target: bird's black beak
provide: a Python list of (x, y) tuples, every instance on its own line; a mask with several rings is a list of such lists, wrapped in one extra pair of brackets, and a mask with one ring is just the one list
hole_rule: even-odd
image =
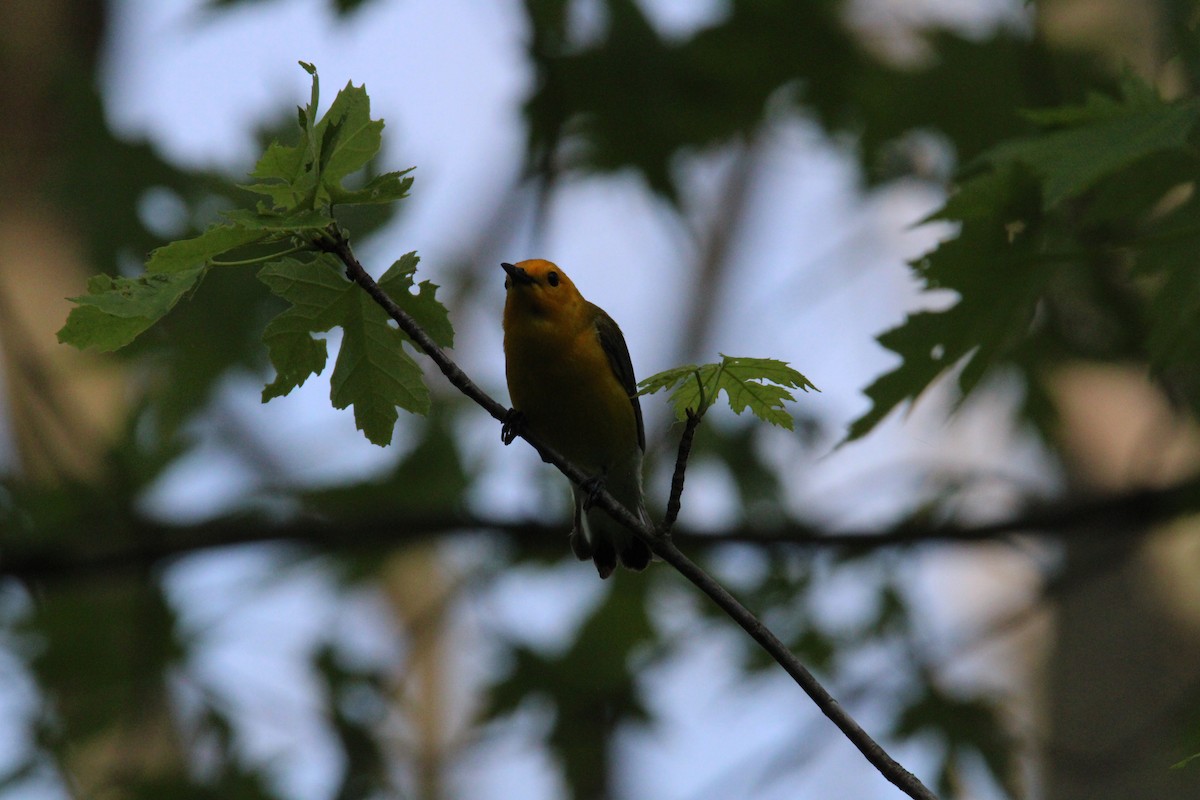
[(536, 282), (534, 278), (528, 274), (525, 270), (505, 261), (501, 266), (509, 276), (514, 285), (529, 285)]

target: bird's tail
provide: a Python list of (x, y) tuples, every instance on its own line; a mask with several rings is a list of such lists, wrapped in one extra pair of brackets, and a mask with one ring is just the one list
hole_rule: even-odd
[[(611, 575), (618, 562), (624, 567), (636, 571), (644, 569), (651, 559), (651, 552), (647, 544), (615, 520), (601, 508), (597, 507), (584, 511), (583, 507), (587, 499), (587, 490), (574, 487), (575, 509), (575, 523), (570, 539), (572, 549), (579, 560), (593, 560), (601, 579), (605, 579)], [(634, 483), (631, 487), (609, 486), (609, 490), (645, 524), (649, 525), (649, 517), (645, 509), (640, 485)]]

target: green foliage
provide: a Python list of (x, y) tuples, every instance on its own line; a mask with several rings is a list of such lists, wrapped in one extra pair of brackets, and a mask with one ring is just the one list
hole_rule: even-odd
[(534, 26), (529, 55), (538, 72), (535, 91), (527, 101), (526, 113), (530, 122), (529, 161), (548, 172), (561, 144), (568, 139), (582, 146), (567, 148), (569, 167), (609, 171), (629, 166), (638, 170), (657, 193), (677, 198), (670, 167), (673, 154), (682, 149), (706, 147), (753, 131), (762, 120), (770, 97), (806, 76), (806, 90), (796, 96), (844, 95), (846, 89), (837, 74), (860, 52), (840, 21), (838, 5), (828, 0), (806, 4), (806, 13), (797, 14), (793, 4), (784, 0), (745, 0), (733, 3), (722, 21), (677, 42), (660, 35), (633, 0), (609, 0), (605, 5), (608, 35), (585, 47), (572, 46), (566, 21), (566, 3), (556, 0), (527, 0), (526, 7), (539, 24)]
[(342, 770), (342, 781), (333, 800), (356, 800), (386, 795), (391, 787), (383, 744), (374, 732), (385, 723), (388, 704), (386, 676), (376, 672), (348, 668), (342, 664), (333, 648), (326, 644), (316, 655), (314, 662), (330, 700), (331, 725), (343, 752), (347, 754), (349, 760)]
[(1011, 337), (1028, 326), (1043, 282), (1050, 273), (1039, 253), (1042, 246), (1041, 233), (1035, 223), (1038, 197), (1029, 176), (1017, 168), (987, 174), (964, 185), (934, 218), (959, 221), (960, 233), (913, 266), (929, 290), (954, 290), (960, 301), (944, 311), (923, 311), (909, 315), (904, 325), (881, 334), (879, 343), (901, 356), (902, 364), (876, 379), (865, 391), (873, 407), (850, 426), (848, 440), (865, 435), (901, 402), (914, 399), (947, 369), (963, 361), (959, 382), (964, 394), (971, 390), (1010, 342)]
[(559, 654), (544, 654), (520, 645), (513, 647), (513, 668), (509, 676), (492, 688), (489, 716), (510, 715), (529, 697), (544, 697), (555, 710), (555, 720), (547, 741), (560, 760), (573, 798), (610, 797), (614, 739), (621, 725), (642, 722), (649, 716), (639, 697), (633, 663), (655, 639), (646, 606), (646, 582), (629, 580), (615, 585), (582, 625), (570, 648)]
[[(405, 338), (375, 301), (364, 290), (340, 276), (330, 256), (304, 262), (288, 258), (262, 268), (258, 276), (272, 291), (293, 305), (268, 324), (263, 335), (278, 377), (263, 390), (263, 401), (284, 395), (324, 368), (327, 355), (324, 341), (312, 339), (311, 333), (327, 331), (336, 325), (344, 331), (341, 349), (331, 379), (333, 406), (340, 409), (353, 405), (357, 427), (375, 444), (389, 444), (399, 408), (422, 415), (429, 411), (429, 399), (420, 368), (403, 349)], [(429, 334), (444, 347), (452, 345), (452, 330), (444, 309), (435, 301), (436, 286), (424, 281), (418, 294), (409, 293), (418, 258), (412, 252), (395, 263), (378, 283), (400, 306), (433, 323)]]
[[(992, 370), (1006, 364), (1022, 372), (1035, 395), (1040, 366), (1062, 353), (1147, 358), (1162, 375), (1169, 371), (1194, 407), (1200, 408), (1200, 384), (1193, 366), (1180, 356), (1196, 338), (1194, 327), (1183, 321), (1200, 306), (1200, 278), (1187, 259), (1200, 243), (1194, 199), (1161, 208), (1173, 189), (1200, 175), (1200, 165), (1189, 143), (1200, 117), (1200, 103), (1191, 98), (1168, 102), (1133, 76), (1125, 75), (1116, 98), (1091, 94), (1084, 104), (1029, 112), (1025, 115), (1045, 129), (1039, 134), (1001, 143), (978, 157), (962, 184), (931, 219), (957, 223), (958, 233), (912, 265), (927, 291), (953, 290), (959, 299), (946, 310), (911, 313), (903, 324), (879, 336), (879, 342), (902, 360), (865, 390), (873, 406), (849, 427), (848, 441), (864, 436), (900, 404), (914, 401), (940, 376), (955, 367), (962, 399)], [(1139, 320), (1124, 331), (1079, 324), (1081, 312), (1099, 318)], [(1130, 273), (1140, 280), (1131, 289), (1119, 286)]]
[(203, 266), (169, 273), (149, 273), (136, 279), (121, 278), (99, 275), (88, 280), (88, 295), (72, 298), (81, 307), (72, 312), (59, 335), (60, 341), (83, 347), (90, 346), (102, 351), (116, 350), (126, 345), (165, 315), (183, 296), (194, 288), (203, 275)]
[(62, 755), (85, 742), (99, 742), (122, 726), (166, 712), (167, 694), (166, 675), (182, 653), (175, 637), (174, 616), (158, 586), (133, 582), (115, 582), (97, 586), (73, 586), (46, 592), (22, 632), (31, 639), (42, 636), (56, 646), (39, 650), (30, 661), (40, 684), (55, 700), (55, 721), (45, 732), (47, 747)]
[(791, 430), (794, 422), (784, 409), (784, 402), (796, 400), (790, 389), (819, 391), (808, 379), (785, 363), (773, 359), (732, 357), (722, 354), (722, 361), (700, 366), (688, 365), (667, 370), (648, 377), (639, 383), (639, 395), (652, 394), (664, 389), (675, 389), (670, 397), (677, 419), (686, 420), (689, 410), (703, 415), (724, 391), (730, 406), (738, 415), (748, 408), (763, 421)]
[[(348, 84), (319, 118), (319, 80), (314, 66), (301, 64), (312, 77), (311, 102), (298, 113), (300, 136), (296, 144), (271, 143), (250, 176), (257, 181), (242, 188), (261, 197), (254, 209), (240, 208), (224, 212), (224, 220), (195, 237), (157, 248), (146, 262), (146, 274), (135, 279), (98, 276), (89, 283), (89, 294), (73, 299), (78, 304), (59, 333), (60, 342), (111, 352), (131, 343), (194, 291), (210, 269), (263, 265), (258, 278), (292, 306), (267, 324), (263, 337), (278, 375), (263, 391), (263, 401), (284, 395), (326, 366), (326, 343), (311, 336), (338, 326), (343, 330), (342, 347), (331, 377), (331, 400), (336, 408), (354, 407), (356, 425), (373, 444), (389, 444), (399, 409), (424, 414), (430, 405), (420, 369), (401, 345), (406, 340), (365, 292), (341, 276), (339, 263), (320, 252), (329, 235), (343, 236), (334, 213), (336, 205), (390, 204), (406, 197), (412, 182), (406, 171), (383, 173), (355, 188), (344, 182), (365, 168), (381, 147), (382, 120), (372, 120), (366, 89)], [(412, 253), (396, 262), (380, 280), (380, 285), (443, 346), (451, 346), (454, 332), (432, 284), (423, 281), (412, 294), (417, 257)], [(226, 254), (249, 257), (220, 260)]]
[(943, 747), (943, 757), (937, 788), (940, 796), (951, 797), (960, 795), (961, 759), (969, 753), (979, 753), (995, 781), (1006, 790), (1010, 797), (1016, 797), (1012, 744), (995, 705), (983, 699), (955, 697), (929, 682), (923, 696), (907, 707), (896, 722), (892, 735), (903, 738), (925, 735), (939, 739)]
[[(302, 497), (305, 507), (323, 515), (344, 520), (413, 518), (449, 516), (459, 513), (462, 499), (476, 474), (463, 463), (458, 443), (447, 426), (448, 414), (443, 404), (437, 403), (423, 422), (424, 429), (415, 445), (389, 474), (373, 481), (306, 492)], [(365, 567), (372, 570), (377, 566), (377, 559), (371, 558)]]
[(1193, 762), (1200, 761), (1200, 753), (1196, 753), (1181, 760), (1171, 765), (1171, 769), (1183, 769), (1189, 767)]
[(1002, 143), (984, 154), (981, 159), (998, 167), (1007, 164), (1022, 164), (1030, 168), (1040, 180), (1044, 208), (1052, 209), (1093, 187), (1107, 176), (1148, 156), (1186, 147), (1200, 112), (1200, 104), (1190, 101), (1170, 103), (1163, 101), (1155, 91), (1134, 75), (1126, 74), (1120, 84), (1120, 95), (1115, 98), (1092, 92), (1083, 106), (1067, 106), (1026, 112), (1025, 116), (1046, 130), (1039, 135)]

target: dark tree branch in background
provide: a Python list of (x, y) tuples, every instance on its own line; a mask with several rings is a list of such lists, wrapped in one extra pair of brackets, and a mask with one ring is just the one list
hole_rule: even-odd
[[(672, 566), (708, 596), (758, 642), (793, 678), (825, 714), (887, 779), (911, 797), (930, 800), (935, 797), (921, 781), (888, 755), (823, 687), (778, 637), (717, 582), (689, 559), (667, 539), (659, 536), (621, 504), (605, 489), (593, 492), (593, 502), (648, 544), (654, 553)], [(348, 277), (366, 291), (397, 323), (403, 332), (435, 362), (450, 382), (502, 423), (508, 411), (479, 388), (412, 319), (387, 296), (356, 259), (344, 234), (334, 226), (327, 236), (314, 243), (318, 248), (337, 256), (344, 266)], [(522, 430), (520, 435), (532, 444), (545, 461), (553, 464), (574, 483), (581, 486), (591, 477)]]
[[(97, 523), (89, 546), (65, 545), (51, 534), (28, 540), (15, 538), (10, 531), (0, 542), (0, 575), (33, 582), (51, 582), (77, 577), (95, 577), (144, 571), (176, 558), (224, 547), (277, 542), (336, 552), (407, 545), (442, 537), (488, 534), (505, 537), (548, 558), (560, 553), (564, 526), (530, 521), (509, 521), (454, 514), (393, 515), (332, 522), (309, 516), (280, 521), (252, 515), (230, 516), (194, 525), (165, 524), (141, 517)], [(1200, 480), (1191, 480), (1172, 487), (1142, 490), (1079, 502), (1037, 507), (998, 522), (977, 525), (904, 523), (883, 531), (830, 531), (797, 521), (770, 527), (735, 527), (716, 534), (677, 530), (671, 535), (677, 542), (701, 549), (732, 545), (763, 547), (875, 550), (883, 548), (997, 541), (1016, 535), (1062, 540), (1111, 536), (1113, 528), (1096, 528), (1095, 521), (1131, 520), (1147, 531), (1156, 525), (1200, 510)], [(1120, 536), (1137, 535), (1125, 529)]]

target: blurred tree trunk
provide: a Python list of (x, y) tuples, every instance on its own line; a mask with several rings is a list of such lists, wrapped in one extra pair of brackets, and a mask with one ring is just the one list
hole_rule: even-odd
[(381, 574), (385, 591), (407, 645), (404, 674), (401, 678), (397, 704), (407, 722), (409, 746), (413, 762), (417, 800), (439, 800), (447, 796), (444, 781), (458, 727), (454, 721), (462, 718), (463, 704), (453, 701), (466, 693), (463, 676), (456, 673), (448, 610), (454, 599), (454, 583), (447, 574), (434, 544), (405, 549), (390, 558)]
[[(1198, 795), (1195, 774), (1168, 768), (1185, 756), (1187, 725), (1195, 726), (1200, 718), (1200, 532), (1195, 520), (1183, 519), (1163, 530), (1147, 531), (1118, 519), (1095, 536), (1068, 543), (1045, 679), (1047, 738), (1043, 756), (1047, 800), (1192, 799)], [(1200, 441), (1194, 422), (1177, 417), (1140, 368), (1080, 367), (1058, 375), (1056, 390), (1063, 416), (1062, 448), (1077, 488), (1085, 492), (1113, 492), (1172, 483), (1195, 472)]]
[(69, 306), (65, 298), (83, 292), (87, 276), (104, 266), (86, 263), (86, 245), (78, 228), (57, 208), (48, 186), (63, 152), (72, 146), (72, 132), (56, 86), (65, 79), (91, 79), (103, 28), (104, 5), (80, 0), (13, 0), (5, 4), (4, 24), (0, 28), (0, 105), (5, 111), (0, 117), (0, 228), (0, 362), (8, 421), (18, 453), (18, 469), (27, 480), (48, 483), (68, 478), (92, 483), (102, 478), (104, 453), (122, 419), (122, 380), (113, 363), (60, 346), (54, 335), (65, 319)]
[[(88, 263), (88, 245), (82, 229), (59, 205), (51, 187), (80, 134), (60, 90), (65, 81), (93, 81), (108, 8), (104, 3), (81, 0), (7, 0), (0, 33), (0, 161), (0, 363), (6, 420), (16, 451), (15, 469), (25, 483), (49, 488), (67, 482), (101, 486), (108, 475), (104, 457), (125, 417), (125, 376), (116, 362), (59, 345), (54, 335), (68, 313), (67, 297), (83, 293), (87, 276), (112, 266)], [(72, 718), (73, 712), (88, 705), (86, 680), (42, 687), (55, 698), (64, 738), (71, 746), (62, 748), (69, 783), (81, 796), (98, 799), (131, 797), (131, 785), (185, 769), (159, 675), (149, 674), (152, 684), (134, 680), (139, 695), (119, 720), (78, 741), (70, 738), (76, 728), (94, 730), (94, 718)], [(137, 615), (160, 602), (156, 584), (118, 589), (137, 601), (120, 624), (125, 631), (139, 632)], [(134, 636), (128, 653), (119, 654), (129, 670), (138, 675), (144, 636)], [(72, 602), (70, 589), (42, 597), (42, 605)], [(95, 604), (107, 589), (86, 587)]]
[[(1046, 742), (1041, 749), (1046, 800), (1191, 799), (1199, 796), (1194, 772), (1169, 769), (1186, 754), (1186, 733), (1200, 722), (1200, 524), (1186, 518), (1155, 532), (1127, 520), (1114, 520), (1094, 537), (1072, 539), (1065, 547), (1062, 589), (1058, 594), (1044, 680)], [(1173, 409), (1142, 367), (1079, 367), (1065, 370), (1053, 380), (1062, 421), (1060, 445), (1072, 488), (1082, 493), (1117, 492), (1169, 484), (1194, 474), (1200, 459), (1200, 436), (1194, 423)], [(1056, 47), (1097, 53), (1118, 68), (1130, 67), (1170, 93), (1183, 77), (1167, 57), (1171, 43), (1162, 40), (1167, 17), (1178, 13), (1170, 0), (1134, 4), (1121, 0), (1052, 0), (1038, 5), (1040, 28)]]

